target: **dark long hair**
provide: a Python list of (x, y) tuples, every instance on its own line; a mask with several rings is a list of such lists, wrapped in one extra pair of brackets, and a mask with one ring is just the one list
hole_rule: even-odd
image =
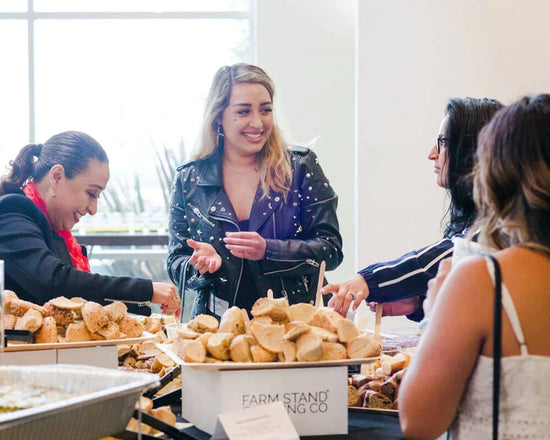
[(474, 183), (475, 202), (479, 210), (478, 224), (481, 230), (480, 239), (484, 244), (501, 249), (512, 245), (521, 245), (550, 255), (550, 94), (542, 94), (532, 97), (525, 97), (499, 112), (480, 134), (477, 155), (478, 164), (476, 168)]
[(90, 160), (95, 159), (102, 163), (108, 163), (108, 158), (106, 153), (99, 143), (89, 135), (76, 131), (67, 131), (52, 136), (43, 144), (29, 144), (22, 148), (14, 160), (10, 161), (10, 172), (0, 179), (0, 194), (20, 193), (23, 185), (31, 179), (38, 182), (46, 175), (55, 164), (63, 165), (66, 176), (70, 179), (87, 170)]
[(450, 218), (444, 232), (444, 237), (451, 237), (456, 234), (471, 226), (477, 216), (477, 212), (473, 198), (473, 173), (475, 154), (477, 143), (477, 137), (482, 128), (488, 123), (496, 112), (502, 108), (503, 104), (496, 100), (487, 98), (451, 98), (448, 103), (446, 113), (448, 120), (445, 134), (447, 153), (447, 184), (451, 200), (449, 208), (449, 214)]

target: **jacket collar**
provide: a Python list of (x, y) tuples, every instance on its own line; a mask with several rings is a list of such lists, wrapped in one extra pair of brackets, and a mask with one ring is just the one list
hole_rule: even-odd
[[(227, 220), (233, 223), (238, 224), (238, 219), (223, 187), (222, 160), (222, 153), (218, 151), (203, 160), (199, 168), (197, 182), (198, 186), (215, 186), (221, 189), (217, 196), (212, 202), (208, 208), (208, 215)], [(251, 209), (249, 221), (249, 229), (252, 231), (257, 231), (273, 213), (282, 202), (283, 198), (282, 194), (271, 191), (267, 197), (261, 198), (261, 188), (258, 187), (253, 204)]]

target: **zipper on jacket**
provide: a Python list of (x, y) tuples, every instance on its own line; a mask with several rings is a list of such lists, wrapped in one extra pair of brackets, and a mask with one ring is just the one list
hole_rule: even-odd
[(144, 301), (146, 302), (141, 301), (127, 300), (120, 300), (108, 298), (104, 298), (105, 301), (109, 301), (113, 302), (118, 301), (125, 303), (131, 304), (135, 304), (140, 307), (150, 306), (151, 302), (149, 301)]
[(215, 227), (214, 223), (209, 220), (205, 215), (203, 215), (199, 208), (195, 206), (190, 203), (188, 203), (188, 205), (196, 216), (205, 221), (209, 226), (214, 227)]
[[(303, 261), (296, 265), (290, 268), (286, 269), (268, 272), (265, 272), (265, 275), (270, 275), (292, 271), (305, 264), (308, 264), (315, 267), (319, 267), (319, 265), (315, 260), (309, 259), (305, 259), (307, 260)], [(292, 261), (299, 261), (297, 260), (287, 260), (269, 259), (272, 261), (283, 261), (287, 262)]]

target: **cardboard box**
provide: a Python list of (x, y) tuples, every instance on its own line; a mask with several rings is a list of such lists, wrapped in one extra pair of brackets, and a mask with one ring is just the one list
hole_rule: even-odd
[(299, 368), (224, 370), (201, 369), (201, 365), (193, 366), (182, 365), (182, 417), (211, 435), (214, 431), (219, 413), (244, 409), (279, 400), (283, 402), (299, 435), (315, 435), (348, 434), (347, 383), (347, 366), (334, 366)]
[(97, 347), (63, 348), (57, 349), (11, 351), (0, 354), (0, 365), (38, 365), (61, 364), (78, 364), (109, 368), (118, 368), (117, 346), (99, 346)]

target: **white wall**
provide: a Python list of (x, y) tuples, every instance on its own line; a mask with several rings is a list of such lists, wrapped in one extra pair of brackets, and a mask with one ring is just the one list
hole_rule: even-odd
[[(339, 215), (344, 239), (345, 260), (340, 269), (328, 275), (330, 280), (342, 280), (369, 263), (393, 258), (438, 239), (447, 202), (444, 191), (436, 187), (432, 163), (426, 159), (434, 141), (448, 97), (490, 96), (508, 103), (526, 93), (550, 91), (550, 64), (546, 56), (550, 34), (547, 18), (550, 13), (550, 2), (543, 0), (459, 0), (257, 0), (257, 61), (275, 80), (286, 133), (291, 140), (305, 143), (319, 136), (315, 149), (327, 174), (340, 197)], [(354, 218), (358, 215), (358, 234), (354, 228)], [(355, 190), (360, 205), (353, 203)], [(352, 173), (356, 163), (358, 170), (357, 176)], [(357, 138), (357, 153), (353, 149)]]
[(402, 253), (437, 239), (444, 206), (443, 191), (435, 187), (431, 163), (425, 158), (434, 142), (447, 99), (455, 96), (494, 97), (508, 104), (525, 93), (550, 92), (550, 63), (547, 56), (550, 31), (547, 18), (550, 13), (550, 2), (543, 0), (518, 1), (514, 0), (359, 0), (358, 81), (358, 162), (363, 172), (357, 177), (360, 194), (359, 223), (361, 227), (358, 239), (361, 266), (385, 258), (397, 257)]
[(340, 198), (338, 211), (341, 229), (344, 240), (344, 262), (336, 271), (326, 274), (330, 281), (340, 280), (352, 274), (354, 269), (353, 255), (356, 241), (354, 237), (354, 191), (353, 160), (355, 144), (355, 54), (357, 1), (353, 0), (257, 0), (257, 63), (265, 69), (275, 82), (278, 98), (276, 104), (279, 117), (288, 140), (306, 145), (318, 137), (314, 147), (324, 171)]

